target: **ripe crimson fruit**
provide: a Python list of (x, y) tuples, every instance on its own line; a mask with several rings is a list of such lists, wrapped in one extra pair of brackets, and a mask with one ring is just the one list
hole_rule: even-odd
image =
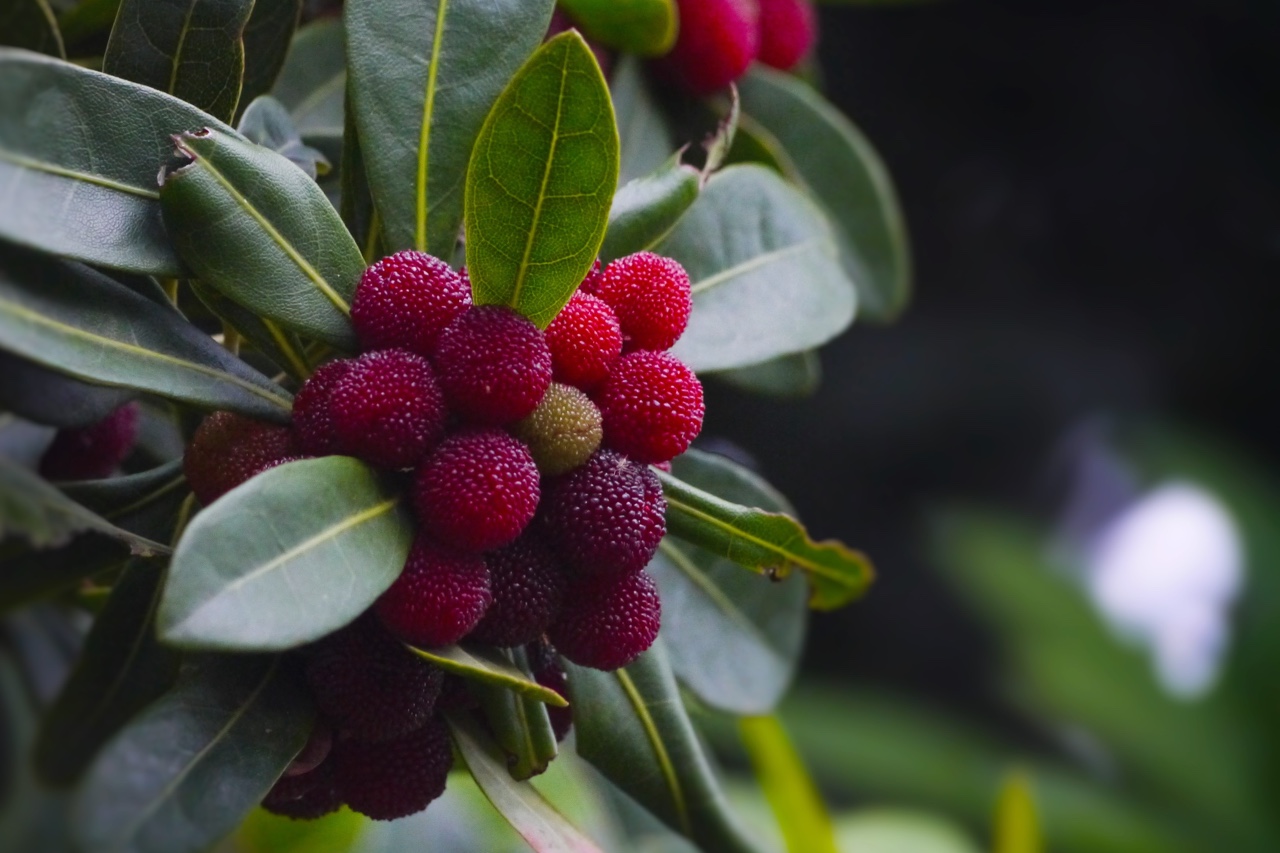
[(425, 647), (449, 645), (467, 635), (482, 618), (491, 601), (489, 574), (483, 559), (476, 555), (455, 552), (441, 547), (424, 535), (419, 535), (414, 543), (404, 570), (392, 586), (376, 603), (375, 610), (384, 625), (394, 634), (406, 642)]
[(643, 463), (663, 463), (684, 452), (700, 431), (704, 413), (703, 391), (695, 375), (680, 361), (666, 352), (639, 351), (623, 356), (595, 397), (602, 416), (605, 445)]
[(331, 402), (332, 391), (336, 385), (351, 370), (352, 360), (337, 360), (319, 367), (301, 388), (295, 397), (292, 416), (293, 427), (303, 450), (307, 453), (319, 456), (342, 453), (342, 446), (337, 434)]
[(377, 466), (394, 469), (412, 467), (432, 449), (443, 434), (445, 413), (443, 397), (430, 364), (422, 357), (404, 350), (381, 350), (367, 353), (358, 358), (334, 385), (329, 398), (334, 434), (340, 447), (352, 449), (355, 454)]
[(505, 307), (488, 305), (470, 308), (441, 332), (435, 358), (443, 388), (453, 408), (467, 419), (483, 424), (503, 425), (526, 417), (536, 408), (552, 379), (552, 357), (541, 331), (526, 318)]
[(417, 813), (442, 794), (453, 758), (449, 735), (443, 723), (433, 720), (420, 729), (398, 738), (377, 742), (370, 742), (348, 739), (335, 745), (333, 758), (343, 800), (354, 810), (376, 820), (391, 820)]
[(492, 601), (484, 616), (471, 635), (473, 640), (505, 647), (513, 647), (533, 642), (545, 632), (560, 611), (565, 578), (549, 549), (536, 537), (527, 534), (506, 547), (485, 555), (491, 585)]
[(758, 0), (760, 9), (760, 41), (757, 59), (773, 67), (784, 70), (792, 69), (811, 50), (816, 34), (816, 14), (809, 0)]
[(597, 292), (599, 298), (610, 305), (616, 314), (628, 347), (632, 349), (666, 350), (675, 343), (686, 328), (691, 308), (691, 286), (687, 273), (677, 261), (648, 252), (641, 252), (613, 261), (604, 270)]
[(362, 346), (367, 350), (403, 348), (424, 356), (431, 355), (441, 331), (471, 303), (469, 284), (444, 261), (421, 252), (403, 251), (382, 259), (368, 268), (362, 277), (351, 306), (351, 318)]
[(545, 334), (552, 360), (554, 378), (558, 381), (581, 388), (588, 389), (598, 384), (606, 378), (610, 368), (621, 354), (623, 343), (622, 331), (617, 317), (607, 303), (592, 295), (579, 291), (570, 300), (548, 327)]
[(549, 635), (557, 650), (569, 660), (580, 665), (606, 670), (612, 670), (627, 665), (652, 644), (659, 631), (661, 607), (656, 587), (651, 577), (644, 571), (618, 577), (597, 577), (575, 584), (568, 592), (561, 618), (553, 625)]
[(757, 54), (759, 42), (759, 10), (756, 0), (678, 0), (680, 27), (678, 39), (671, 53), (660, 62), (664, 70), (696, 94), (709, 94), (728, 85), (742, 75)]

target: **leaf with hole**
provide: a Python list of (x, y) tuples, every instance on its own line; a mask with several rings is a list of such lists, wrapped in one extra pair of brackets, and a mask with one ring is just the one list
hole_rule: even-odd
[(540, 684), (525, 672), (515, 666), (492, 647), (479, 647), (449, 646), (430, 649), (410, 648), (415, 654), (451, 673), (470, 680), (492, 685), (555, 707), (567, 707), (568, 701), (553, 690)]

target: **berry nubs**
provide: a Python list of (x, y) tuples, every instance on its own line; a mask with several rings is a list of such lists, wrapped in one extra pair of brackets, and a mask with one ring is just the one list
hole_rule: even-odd
[(331, 400), (333, 389), (349, 372), (353, 364), (352, 360), (336, 360), (320, 366), (303, 385), (295, 396), (292, 413), (293, 427), (303, 451), (314, 456), (323, 456), (343, 453), (343, 449), (336, 430)]
[(134, 447), (138, 429), (138, 408), (136, 403), (129, 403), (112, 412), (100, 421), (85, 427), (61, 429), (40, 459), (39, 472), (46, 479), (61, 481), (98, 479), (110, 476), (119, 466)]
[(616, 577), (599, 577), (575, 584), (568, 592), (560, 619), (551, 628), (549, 636), (558, 651), (567, 659), (580, 665), (603, 670), (613, 670), (626, 665), (651, 646), (659, 631), (661, 608), (656, 586), (646, 572)]
[(469, 284), (444, 261), (421, 252), (405, 250), (382, 259), (366, 269), (356, 290), (351, 307), (351, 319), (364, 350), (402, 348), (426, 357), (433, 353), (439, 333), (468, 307), (471, 301)]
[(545, 632), (559, 612), (563, 595), (565, 579), (550, 551), (536, 538), (527, 533), (509, 546), (486, 554), (484, 560), (489, 572), (492, 601), (482, 620), (470, 635), (472, 640), (504, 647), (513, 647), (533, 642)]
[(605, 269), (597, 291), (598, 297), (613, 308), (629, 349), (665, 350), (671, 347), (685, 330), (691, 309), (691, 285), (687, 273), (677, 261), (648, 252), (641, 252), (613, 261)]
[(600, 411), (585, 393), (575, 388), (554, 382), (533, 414), (513, 426), (512, 432), (527, 445), (540, 472), (547, 476), (561, 475), (580, 466), (599, 448), (602, 437), (602, 421)]
[(483, 559), (477, 555), (459, 553), (441, 548), (426, 535), (419, 535), (415, 540), (403, 571), (395, 582), (376, 602), (375, 611), (386, 628), (406, 642), (425, 647), (450, 645), (467, 635), (482, 618), (491, 601), (489, 574)]
[(435, 359), (442, 386), (451, 405), (462, 416), (476, 423), (499, 426), (524, 418), (536, 408), (552, 379), (551, 355), (542, 332), (528, 319), (503, 306), (488, 305), (471, 307), (441, 332)]
[(393, 469), (412, 468), (435, 446), (443, 433), (445, 416), (444, 400), (429, 361), (406, 350), (383, 350), (364, 354), (355, 361), (345, 375), (335, 383), (330, 395), (334, 431), (339, 447), (378, 466)]
[(602, 415), (605, 445), (640, 462), (652, 464), (668, 461), (686, 450), (701, 430), (704, 408), (702, 387), (695, 375), (679, 360), (667, 353), (640, 351), (622, 357), (595, 398)]
[(443, 793), (453, 758), (449, 735), (443, 723), (434, 719), (420, 729), (398, 738), (374, 743), (350, 739), (338, 743), (334, 749), (338, 783), (344, 800), (351, 809), (375, 820), (392, 820), (419, 812)]
[(618, 320), (610, 306), (600, 298), (578, 291), (546, 329), (545, 336), (551, 354), (554, 378), (560, 382), (587, 390), (600, 383), (608, 375), (609, 369), (622, 352), (623, 339)]
[(725, 87), (743, 74), (757, 53), (759, 40), (759, 11), (756, 0), (678, 0), (680, 27), (678, 39), (671, 53), (661, 61), (661, 67), (695, 94), (705, 95)]
[(782, 70), (790, 70), (808, 53), (814, 42), (816, 31), (816, 16), (810, 0), (758, 0), (760, 11), (760, 44), (757, 58), (763, 63)]
[(302, 458), (302, 454), (292, 431), (287, 427), (256, 421), (231, 412), (219, 411), (208, 416), (197, 429), (184, 455), (184, 471), (189, 485), (201, 503), (207, 505), (259, 473), (282, 463)]

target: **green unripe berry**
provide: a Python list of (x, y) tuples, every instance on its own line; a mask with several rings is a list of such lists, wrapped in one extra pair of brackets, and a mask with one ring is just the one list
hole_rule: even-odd
[(512, 432), (529, 447), (539, 471), (544, 475), (553, 476), (566, 473), (580, 466), (599, 448), (602, 437), (601, 413), (592, 401), (579, 389), (559, 383), (552, 383), (535, 411), (512, 427)]

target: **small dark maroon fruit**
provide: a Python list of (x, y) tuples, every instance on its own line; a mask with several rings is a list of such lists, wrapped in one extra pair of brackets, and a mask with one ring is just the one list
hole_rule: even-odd
[(231, 412), (219, 411), (208, 416), (197, 429), (184, 455), (184, 471), (189, 485), (202, 504), (209, 505), (224, 494), (266, 470), (289, 461), (300, 459), (303, 455), (292, 430), (288, 427), (256, 421)]
[(41, 458), (39, 470), (45, 479), (60, 481), (102, 479), (114, 473), (133, 448), (137, 438), (139, 409), (136, 403), (128, 403), (112, 412), (96, 423), (85, 427), (61, 429)]
[(513, 543), (501, 549), (485, 554), (484, 560), (489, 572), (492, 601), (482, 620), (469, 635), (476, 641), (504, 647), (513, 647), (532, 642), (544, 633), (558, 614), (562, 600), (565, 578), (549, 549), (536, 537), (527, 532)]
[(661, 606), (655, 583), (645, 571), (630, 575), (582, 579), (569, 587), (559, 620), (552, 627), (548, 635), (560, 654), (576, 664), (602, 670), (613, 670), (626, 665), (651, 646), (659, 633)]
[(399, 469), (413, 467), (433, 449), (443, 435), (446, 411), (443, 397), (430, 364), (425, 358), (405, 350), (385, 350), (363, 354), (335, 385), (330, 397), (334, 428), (339, 443), (345, 451), (384, 468)]
[(339, 454), (343, 452), (335, 427), (331, 399), (333, 389), (349, 372), (353, 364), (353, 360), (342, 359), (329, 362), (319, 367), (303, 385), (295, 396), (292, 414), (293, 426), (302, 450), (309, 455), (320, 456)]
[(344, 804), (335, 776), (335, 762), (327, 759), (308, 773), (281, 777), (262, 800), (262, 807), (273, 814), (298, 820), (313, 820), (336, 811)]
[(444, 724), (434, 717), (418, 730), (391, 740), (372, 743), (351, 740), (339, 741), (334, 750), (339, 788), (343, 798), (351, 809), (375, 820), (392, 820), (418, 813), (443, 793), (453, 757), (449, 735)]
[(758, 0), (760, 8), (760, 41), (758, 59), (763, 63), (782, 70), (789, 70), (799, 63), (810, 50), (815, 40), (817, 27), (816, 15), (810, 0)]
[(483, 559), (479, 555), (457, 552), (443, 548), (421, 533), (415, 540), (404, 569), (398, 579), (376, 602), (375, 611), (387, 629), (402, 640), (416, 646), (429, 647), (451, 645), (467, 635), (480, 621), (491, 601), (489, 574)]

